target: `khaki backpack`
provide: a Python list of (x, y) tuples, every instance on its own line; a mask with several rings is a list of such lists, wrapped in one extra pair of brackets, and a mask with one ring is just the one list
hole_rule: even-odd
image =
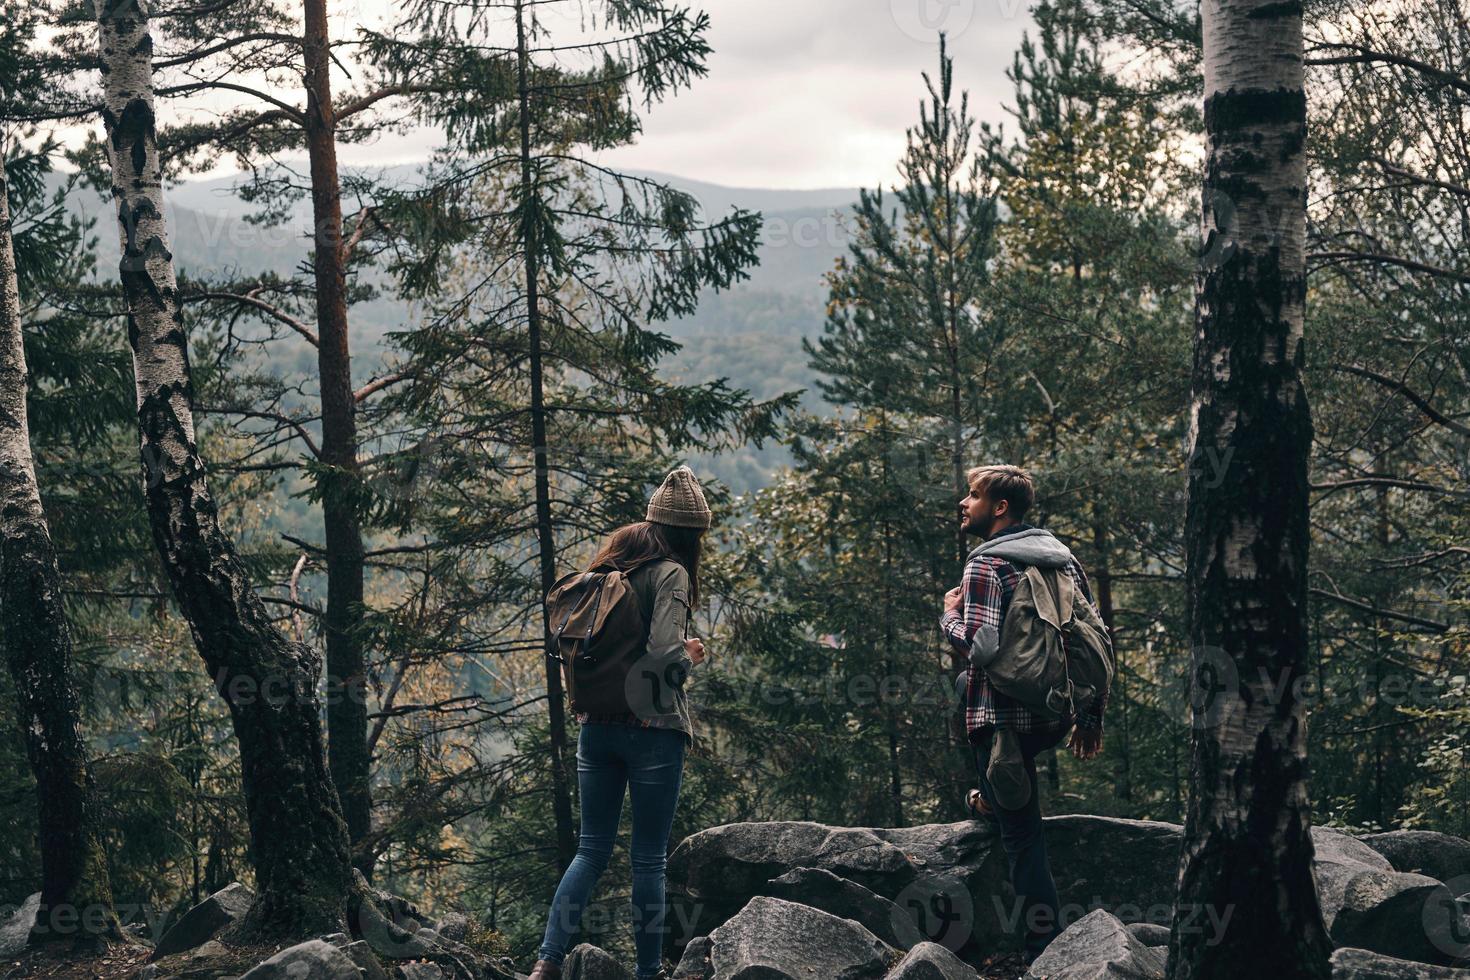
[(647, 561), (622, 570), (602, 568), (572, 573), (559, 580), (545, 600), (553, 638), (547, 655), (560, 664), (570, 706), (576, 712), (617, 715), (632, 713), (644, 717), (666, 712), (669, 708), (651, 702), (658, 699), (657, 693), (644, 693), (648, 686), (628, 680), (645, 653), (649, 629), (647, 614), (629, 577)]
[(1042, 717), (1053, 720), (1101, 708), (1114, 674), (1114, 657), (1110, 639), (1093, 605), (1081, 594), (1066, 567), (1043, 568), (1032, 565), (1023, 568), (1005, 613), (994, 660), (982, 665), (994, 687)]

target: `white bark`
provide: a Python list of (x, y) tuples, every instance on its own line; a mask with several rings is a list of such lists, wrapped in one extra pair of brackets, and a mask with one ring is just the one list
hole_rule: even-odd
[(17, 516), (20, 512), (35, 518), (42, 513), (29, 436), (27, 409), (28, 372), (24, 352), (20, 312), (19, 290), (11, 230), (12, 221), (8, 203), (8, 182), (0, 159), (0, 475), (0, 489), (4, 489), (4, 499), (0, 499), (0, 507), (5, 513)]

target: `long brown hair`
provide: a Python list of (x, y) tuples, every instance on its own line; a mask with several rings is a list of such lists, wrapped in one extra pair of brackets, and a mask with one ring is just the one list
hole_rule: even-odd
[(611, 534), (589, 566), (589, 570), (607, 566), (622, 570), (634, 565), (661, 558), (670, 558), (684, 567), (690, 577), (691, 604), (698, 602), (699, 586), (699, 569), (704, 529), (683, 527), (647, 521), (622, 526)]

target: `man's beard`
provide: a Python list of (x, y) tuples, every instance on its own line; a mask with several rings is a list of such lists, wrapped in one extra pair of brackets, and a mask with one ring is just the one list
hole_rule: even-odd
[(978, 521), (971, 519), (966, 522), (963, 527), (964, 533), (968, 536), (981, 538), (983, 540), (990, 538), (990, 531), (993, 526), (993, 518), (985, 517)]

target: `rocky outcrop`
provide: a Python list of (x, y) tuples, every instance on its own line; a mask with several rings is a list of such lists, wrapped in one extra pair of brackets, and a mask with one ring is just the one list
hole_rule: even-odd
[[(669, 857), (669, 887), (675, 951), (696, 936), (707, 935), (757, 896), (777, 894), (781, 886), (771, 884), (800, 869), (818, 869), (859, 885), (907, 912), (921, 936), (954, 950), (990, 950), (1011, 945), (1014, 897), (1008, 884), (1005, 858), (996, 834), (987, 821), (967, 821), (898, 829), (838, 828), (803, 822), (729, 824), (700, 832), (684, 840)], [(1103, 817), (1063, 816), (1046, 819), (1047, 842), (1062, 902), (1077, 916), (1101, 906), (1126, 921), (1168, 922), (1180, 837), (1178, 825)]]
[(1360, 949), (1340, 948), (1331, 955), (1332, 980), (1470, 980), (1470, 969), (1458, 969), (1435, 966), (1399, 959)]
[(150, 957), (151, 961), (199, 947), (245, 916), (254, 900), (254, 893), (240, 882), (234, 882), (213, 894), (193, 907), (163, 932), (157, 941), (154, 951)]
[(910, 914), (889, 900), (856, 883), (822, 869), (800, 868), (768, 882), (768, 889), (771, 896), (817, 909), (862, 925), (885, 943), (900, 950), (908, 950), (925, 940)]
[(361, 980), (357, 966), (342, 950), (318, 938), (290, 947), (275, 954), (244, 974), (239, 980)]
[(1031, 967), (1026, 976), (1030, 980), (1157, 980), (1163, 980), (1167, 957), (1165, 949), (1146, 946), (1132, 935), (1125, 924), (1106, 911), (1096, 910), (1074, 923), (1052, 942)]
[(815, 976), (830, 980), (881, 980), (901, 955), (859, 924), (802, 905), (762, 896), (751, 900), (745, 908), (710, 934), (709, 980), (729, 980), (760, 977), (764, 980), (810, 980)]
[[(1422, 874), (1448, 883), (1460, 878), (1470, 878), (1470, 841), (1437, 832), (1416, 830), (1399, 830), (1362, 836), (1361, 841), (1385, 858), (1397, 872)], [(1470, 891), (1470, 882), (1465, 890)]]

